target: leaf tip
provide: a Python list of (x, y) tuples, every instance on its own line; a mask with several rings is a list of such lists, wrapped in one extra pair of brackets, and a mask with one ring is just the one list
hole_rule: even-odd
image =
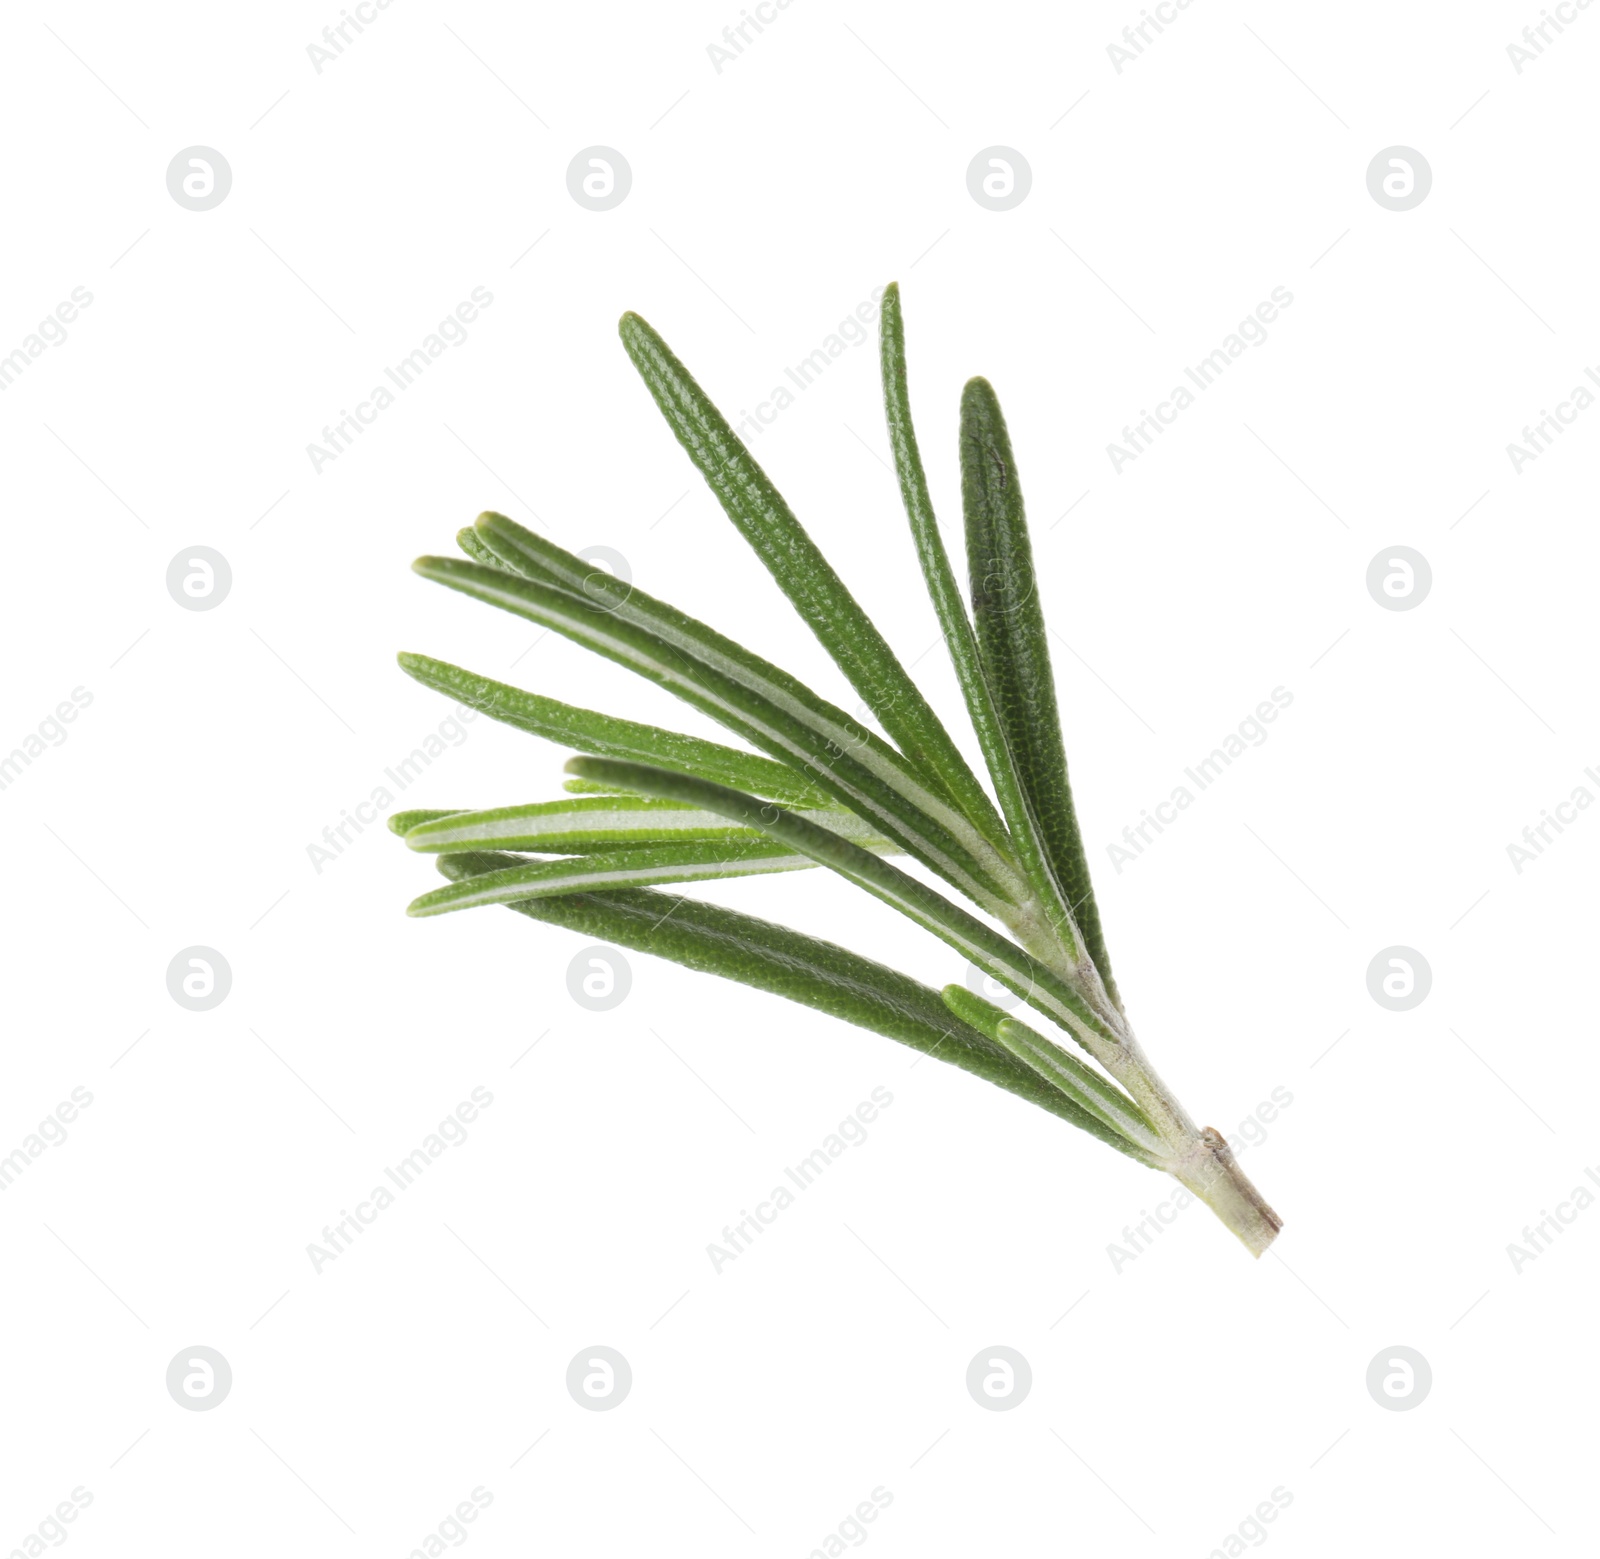
[[(986, 469), (989, 463), (981, 458), (986, 454), (1006, 465), (1010, 463), (1009, 437), (1003, 413), (994, 388), (986, 378), (974, 375), (963, 387), (960, 405), (960, 427), (964, 462), (976, 460)], [(1003, 475), (999, 485), (1005, 485)]]
[(999, 1010), (964, 986), (953, 983), (942, 988), (940, 995), (945, 1005), (956, 1018), (994, 1039), (995, 1020), (1000, 1016)]
[(563, 772), (594, 783), (615, 782), (617, 765), (613, 761), (585, 754), (578, 754), (568, 759), (563, 766)]

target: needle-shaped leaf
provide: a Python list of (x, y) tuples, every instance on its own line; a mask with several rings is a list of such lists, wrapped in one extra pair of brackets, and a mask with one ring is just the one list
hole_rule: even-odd
[(1025, 795), (1053, 870), (1088, 954), (1113, 1002), (1117, 996), (1071, 794), (1048, 643), (1022, 497), (1006, 425), (995, 393), (986, 380), (974, 378), (966, 384), (961, 400), (960, 449), (970, 589), (982, 662)]
[(568, 761), (568, 772), (702, 808), (759, 831), (838, 873), (942, 939), (1002, 983), (1075, 1034), (1086, 1029), (1115, 1045), (1117, 1037), (1064, 980), (1008, 939), (902, 869), (797, 814), (729, 788), (667, 771), (610, 759), (578, 757)]
[(391, 814), (387, 821), (389, 829), (402, 837), (413, 828), (421, 824), (452, 815), (456, 809), (412, 809)]
[[(838, 751), (827, 734), (802, 713), (792, 713), (724, 673), (588, 599), (544, 582), (453, 559), (424, 557), (412, 565), (423, 576), (551, 628), (665, 688), (776, 757), (789, 762), (994, 914), (1006, 906), (1005, 891), (937, 821), (933, 820), (850, 752)], [(605, 780), (605, 776), (572, 770), (586, 778)]]
[(936, 780), (986, 838), (1003, 845), (1004, 831), (994, 807), (941, 722), (880, 633), (728, 423), (659, 334), (638, 315), (625, 313), (619, 327), (624, 346), (667, 422), (727, 514), (870, 709), (908, 758)]
[(941, 994), (952, 1011), (1001, 1045), (1080, 1106), (1151, 1158), (1161, 1155), (1163, 1145), (1158, 1132), (1139, 1105), (1111, 1081), (1008, 1013), (959, 985), (949, 985)]
[(456, 538), (457, 545), (464, 554), (473, 561), (491, 567), (507, 567), (504, 562), (487, 544), (473, 527), (465, 527), (457, 531)]
[[(709, 842), (733, 848), (765, 841), (760, 831), (731, 824), (721, 815), (659, 799), (625, 795), (612, 795), (449, 814), (413, 825), (405, 834), (407, 846), (417, 851), (439, 854), (489, 850), (565, 854), (611, 849), (619, 845)], [(868, 846), (886, 843), (850, 812), (831, 810), (810, 814), (825, 827)]]
[(990, 689), (962, 595), (939, 530), (916, 437), (910, 404), (904, 325), (898, 283), (887, 286), (881, 311), (880, 362), (889, 437), (902, 496), (924, 578), (1017, 856), (1052, 934), (1071, 946), (1075, 931), (1043, 846)]
[(648, 633), (674, 649), (706, 665), (812, 728), (827, 745), (827, 753), (844, 753), (940, 825), (993, 879), (1008, 880), (1016, 875), (1012, 863), (927, 776), (881, 738), (788, 673), (680, 610), (613, 576), (502, 515), (489, 512), (479, 516), (477, 531), (503, 564), (535, 582), (548, 583), (581, 598), (592, 611), (602, 611)]
[(417, 681), (495, 719), (562, 746), (605, 755), (638, 760), (696, 773), (796, 805), (815, 805), (824, 799), (823, 793), (785, 764), (696, 737), (576, 707), (495, 681), (446, 662), (417, 654), (401, 653), (399, 666)]
[[(963, 606), (931, 503), (911, 416), (899, 292), (887, 288), (880, 348), (891, 448), (918, 555), (999, 805), (991, 801), (902, 667), (735, 434), (650, 326), (628, 315), (621, 333), (653, 397), (735, 524), (894, 740), (888, 742), (784, 672), (703, 624), (500, 516), (486, 515), (456, 539), (467, 560), (420, 559), (417, 570), (451, 588), (549, 628), (664, 687), (735, 734), (763, 756), (560, 704), (422, 657), (401, 657), (408, 673), (493, 717), (577, 749), (564, 799), (533, 805), (396, 813), (389, 826), (435, 858), (450, 885), (411, 906), (421, 916), (490, 903), (783, 995), (971, 1069), (1174, 1178), (1209, 1205), (1255, 1256), (1270, 1246), (1282, 1223), (1241, 1171), (1219, 1132), (1198, 1126), (1144, 1057), (1116, 995), (1069, 785), (1046, 630), (1010, 440), (992, 389), (973, 379), (962, 394), (960, 453), (972, 615)], [(1038, 1028), (956, 986), (943, 995), (834, 945), (653, 887), (807, 867), (819, 864), (911, 918), (1053, 1021)], [(1007, 934), (930, 887), (924, 867), (953, 884)], [(911, 874), (882, 858), (898, 847), (917, 859)], [(1069, 1052), (1068, 1035), (1098, 1064), (1086, 1066)]]
[(553, 861), (525, 862), (443, 887), (413, 900), (406, 913), (421, 918), (484, 905), (516, 902), (529, 898), (611, 888), (676, 884), (811, 868), (813, 861), (762, 839), (635, 846)]
[(562, 787), (567, 793), (577, 795), (597, 795), (618, 794), (612, 788), (573, 778), (569, 778), (563, 781)]
[[(622, 889), (521, 900), (506, 906), (527, 917), (567, 928), (585, 937), (654, 955), (783, 997), (891, 1039), (991, 1082), (1077, 1126), (1092, 1118), (989, 1037), (954, 1016), (932, 988), (842, 947), (719, 905), (645, 889)], [(456, 881), (514, 866), (514, 857), (471, 853), (438, 857), (439, 871)], [(1129, 1147), (1118, 1138), (1109, 1144), (1127, 1153)]]

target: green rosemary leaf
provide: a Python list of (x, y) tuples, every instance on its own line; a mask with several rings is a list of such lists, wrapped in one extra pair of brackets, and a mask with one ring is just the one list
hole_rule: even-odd
[(459, 548), (469, 559), (485, 566), (506, 568), (507, 566), (486, 543), (473, 527), (464, 527), (456, 532), (456, 541)]
[(734, 822), (757, 829), (775, 841), (824, 865), (921, 925), (1073, 1033), (1086, 1029), (1114, 1044), (1118, 1038), (1067, 983), (1024, 950), (903, 870), (799, 815), (724, 786), (648, 766), (601, 758), (577, 757), (568, 761), (568, 772), (716, 812)]
[[(408, 830), (405, 843), (414, 850), (436, 854), (491, 850), (563, 854), (609, 849), (621, 844), (718, 843), (735, 848), (765, 839), (759, 831), (729, 824), (723, 816), (674, 802), (631, 795), (613, 795), (449, 814)], [(822, 825), (869, 847), (886, 843), (852, 813), (831, 811), (810, 814)]]
[(612, 788), (598, 785), (591, 782), (573, 778), (569, 778), (563, 781), (562, 787), (567, 793), (577, 795), (613, 795), (618, 794)]
[(1095, 1113), (1157, 1160), (1163, 1155), (1163, 1145), (1157, 1130), (1139, 1106), (1111, 1083), (1019, 1019), (1008, 1015), (999, 1025), (995, 1037), (1019, 1059), (1073, 1097), (1072, 1083), (1077, 1083), (1076, 1099), (1091, 1113)]
[(459, 813), (409, 830), (405, 842), (414, 850), (435, 854), (493, 850), (562, 854), (634, 843), (747, 842), (756, 836), (754, 831), (732, 827), (720, 816), (659, 799), (620, 794)]
[(928, 489), (910, 408), (904, 325), (898, 283), (887, 287), (881, 310), (880, 361), (889, 437), (901, 492), (926, 586), (933, 604), (1017, 856), (1052, 934), (1075, 956), (1075, 932), (1047, 858), (985, 676), (981, 656), (941, 534)]
[[(995, 807), (881, 637), (732, 431), (658, 336), (633, 315), (623, 318), (622, 336), (654, 399), (738, 528), (891, 735), (887, 742), (784, 672), (709, 628), (496, 514), (457, 537), (467, 560), (419, 559), (417, 571), (458, 591), (541, 624), (651, 680), (723, 724), (762, 755), (564, 705), (420, 656), (400, 657), (408, 674), (497, 719), (577, 749), (563, 799), (529, 806), (397, 812), (389, 824), (415, 849), (433, 854), (449, 886), (414, 902), (411, 913), (428, 916), (496, 901), (527, 916), (773, 992), (964, 1067), (1177, 1179), (1259, 1257), (1282, 1223), (1239, 1167), (1220, 1132), (1197, 1125), (1144, 1056), (1117, 998), (1070, 790), (1046, 630), (1009, 437), (992, 388), (975, 378), (962, 393), (960, 450), (971, 611), (964, 609), (933, 511), (911, 416), (899, 291), (887, 288), (880, 348), (891, 447), (916, 550), (994, 786)], [(912, 919), (1018, 995), (1056, 1027), (1034, 1026), (955, 986), (940, 994), (847, 950), (721, 907), (651, 888), (821, 865)], [(961, 891), (1009, 936), (886, 859), (898, 847)], [(1068, 1053), (1068, 1036), (1090, 1053), (1091, 1066)]]
[[(527, 917), (567, 928), (583, 936), (663, 958), (785, 998), (886, 1037), (980, 1077), (1077, 1126), (1090, 1117), (1001, 1046), (951, 1013), (936, 991), (900, 973), (839, 946), (715, 904), (644, 889), (623, 889), (522, 900), (506, 906)], [(439, 871), (456, 881), (514, 866), (514, 857), (469, 853), (438, 857)], [(1109, 1144), (1127, 1152), (1119, 1138)]]
[(401, 668), (417, 681), (495, 719), (565, 747), (643, 761), (700, 774), (792, 804), (812, 807), (825, 799), (823, 793), (782, 763), (700, 738), (583, 709), (516, 688), (421, 654), (402, 653), (398, 658)]
[(825, 754), (845, 753), (943, 828), (995, 882), (1006, 882), (1009, 895), (1024, 889), (1009, 858), (978, 831), (963, 811), (951, 805), (939, 788), (883, 740), (794, 677), (696, 619), (599, 569), (503, 516), (490, 512), (478, 517), (478, 533), (504, 564), (532, 580), (561, 588), (706, 665), (811, 727), (826, 744)]
[(391, 831), (402, 836), (418, 825), (453, 815), (456, 809), (412, 809), (391, 814), (387, 821)]
[(996, 810), (940, 721), (881, 634), (724, 418), (658, 333), (635, 313), (624, 314), (619, 327), (624, 346), (662, 414), (726, 513), (846, 677), (906, 756), (941, 786), (983, 836), (1003, 848), (1005, 834)]
[(941, 994), (953, 1012), (1000, 1044), (1079, 1105), (1149, 1156), (1159, 1156), (1163, 1148), (1159, 1134), (1139, 1105), (1107, 1077), (1094, 1070), (1016, 1018), (961, 986), (949, 985)]
[(969, 576), (977, 634), (985, 670), (1026, 797), (1052, 867), (1087, 951), (1111, 999), (1119, 1004), (1071, 794), (1045, 626), (1019, 482), (1005, 422), (992, 387), (979, 377), (966, 384), (961, 401), (960, 446)]
[(613, 888), (685, 883), (810, 868), (813, 863), (806, 857), (761, 840), (643, 845), (546, 862), (523, 862), (441, 888), (413, 900), (406, 913), (421, 918), (484, 905), (515, 902), (534, 897)]
[[(1008, 902), (1005, 892), (943, 827), (847, 752), (839, 752), (825, 731), (803, 716), (786, 711), (743, 684), (590, 600), (552, 585), (453, 559), (424, 557), (412, 565), (423, 576), (551, 628), (678, 695), (752, 743), (804, 770), (814, 781), (935, 870), (989, 912), (999, 914)], [(571, 771), (586, 778), (606, 780), (607, 776)]]

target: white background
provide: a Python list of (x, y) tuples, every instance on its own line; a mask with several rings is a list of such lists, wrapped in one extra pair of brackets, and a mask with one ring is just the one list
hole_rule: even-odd
[[(75, 1486), (94, 1496), (65, 1539), (85, 1554), (409, 1554), (477, 1487), (493, 1500), (465, 1533), (473, 1553), (807, 1555), (880, 1486), (893, 1500), (863, 1533), (873, 1553), (1208, 1555), (1279, 1488), (1293, 1500), (1259, 1535), (1273, 1552), (1579, 1553), (1590, 1539), (1597, 1210), (1517, 1272), (1506, 1249), (1596, 1165), (1591, 886), (1600, 820), (1588, 811), (1519, 875), (1505, 849), (1600, 764), (1592, 694), (1596, 409), (1518, 475), (1505, 447), (1597, 366), (1592, 179), (1599, 11), (1584, 11), (1519, 75), (1506, 55), (1535, 5), (1279, 8), (1199, 0), (1118, 73), (1107, 54), (1137, 5), (929, 7), (798, 0), (719, 73), (707, 53), (739, 6), (455, 7), (397, 0), (318, 73), (307, 54), (337, 7), (9, 7), (3, 27), (6, 256), (0, 353), (82, 286), (94, 301), (0, 396), (8, 516), (2, 749), (20, 744), (79, 686), (93, 703), (0, 794), (10, 855), (0, 1154), (81, 1086), (94, 1102), (6, 1191), (0, 1552), (24, 1543)], [(1259, 1264), (1197, 1209), (1119, 1272), (1107, 1247), (1175, 1188), (1011, 1096), (825, 1016), (636, 954), (626, 1002), (594, 1015), (566, 992), (580, 937), (497, 911), (408, 922), (403, 905), (438, 878), (378, 825), (316, 871), (307, 849), (451, 712), (393, 663), (415, 648), (574, 702), (713, 734), (665, 693), (407, 571), (484, 508), (627, 559), (635, 580), (853, 704), (854, 698), (703, 490), (634, 376), (613, 330), (625, 307), (652, 320), (731, 415), (751, 409), (891, 277), (903, 283), (916, 410), (937, 503), (959, 554), (954, 418), (963, 379), (986, 373), (1006, 404), (1035, 531), (1076, 791), (1119, 979), (1147, 1048), (1194, 1114), (1230, 1133), (1279, 1087), (1294, 1099), (1244, 1161), (1287, 1225)], [(958, 700), (897, 507), (870, 343), (850, 349), (755, 442), (757, 455), (953, 723)], [(838, 881), (811, 874), (697, 891), (866, 950), (936, 985), (963, 976), (952, 954)], [(562, 752), (479, 719), (404, 804), (485, 806), (557, 796)], [(705, 1247), (879, 1085), (895, 1098), (860, 1146), (720, 1276)], [(320, 1275), (305, 1248), (478, 1085), (494, 1095), (467, 1138)], [(1105, 848), (1279, 685), (1294, 697), (1268, 737), (1120, 874)], [(320, 475), (306, 448), (478, 286), (494, 295), (466, 338)], [(1278, 286), (1294, 296), (1267, 336), (1120, 475), (1106, 448)], [(563, 1384), (569, 1359), (599, 1343), (631, 1361), (633, 1392), (614, 1412), (581, 1412)], [(1014, 1411), (982, 1412), (963, 1385), (969, 1359), (996, 1343), (1024, 1353), (1035, 1384)], [(163, 1384), (168, 1360), (195, 1344), (221, 1351), (235, 1382), (214, 1412), (182, 1412)], [(193, 1014), (167, 995), (168, 961), (194, 943), (223, 952), (234, 982), (221, 1006)], [(1426, 956), (1434, 986), (1420, 1008), (1392, 1014), (1367, 994), (1369, 960), (1398, 943)], [(215, 611), (181, 611), (165, 589), (169, 560), (199, 544), (228, 558), (233, 588)], [(1414, 1411), (1382, 1411), (1364, 1384), (1370, 1359), (1401, 1344), (1429, 1360), (1433, 1390)], [(1365, 588), (1368, 561), (1396, 544), (1426, 556), (1434, 585), (1414, 611), (1383, 611)], [(568, 162), (597, 143), (627, 157), (629, 198), (598, 214), (568, 196)], [(999, 144), (1032, 166), (1029, 198), (999, 214), (967, 194), (968, 162)], [(224, 154), (233, 189), (206, 213), (168, 196), (167, 164), (195, 144)], [(1395, 213), (1368, 195), (1368, 162), (1398, 144), (1432, 165), (1429, 198)]]

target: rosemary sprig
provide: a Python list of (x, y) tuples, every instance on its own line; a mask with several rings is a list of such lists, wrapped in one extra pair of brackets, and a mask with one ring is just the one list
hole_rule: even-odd
[[(1257, 1256), (1281, 1226), (1213, 1129), (1199, 1130), (1144, 1057), (1114, 983), (1068, 779), (1045, 624), (1014, 458), (997, 397), (985, 379), (970, 380), (961, 396), (960, 461), (972, 615), (963, 600), (934, 514), (911, 416), (901, 300), (893, 284), (883, 298), (881, 364), (890, 443), (914, 544), (987, 770), (992, 799), (892, 650), (721, 414), (658, 334), (632, 313), (619, 326), (625, 347), (664, 417), (724, 509), (887, 733), (882, 738), (791, 675), (710, 628), (499, 515), (486, 514), (456, 538), (464, 558), (419, 558), (421, 575), (549, 628), (653, 681), (719, 722), (754, 752), (560, 703), (420, 655), (400, 656), (408, 675), (497, 719), (572, 749), (566, 799), (483, 810), (413, 810), (390, 819), (411, 848), (434, 855), (448, 883), (410, 905), (417, 917), (493, 904), (782, 995), (965, 1068), (1025, 1098), (1196, 1192)], [(657, 887), (821, 866), (897, 909), (989, 973), (1088, 1056), (1081, 1060), (1050, 1035), (954, 985), (941, 994), (844, 948), (703, 901), (660, 894)], [(887, 858), (898, 854), (926, 868), (973, 905), (970, 910)]]

